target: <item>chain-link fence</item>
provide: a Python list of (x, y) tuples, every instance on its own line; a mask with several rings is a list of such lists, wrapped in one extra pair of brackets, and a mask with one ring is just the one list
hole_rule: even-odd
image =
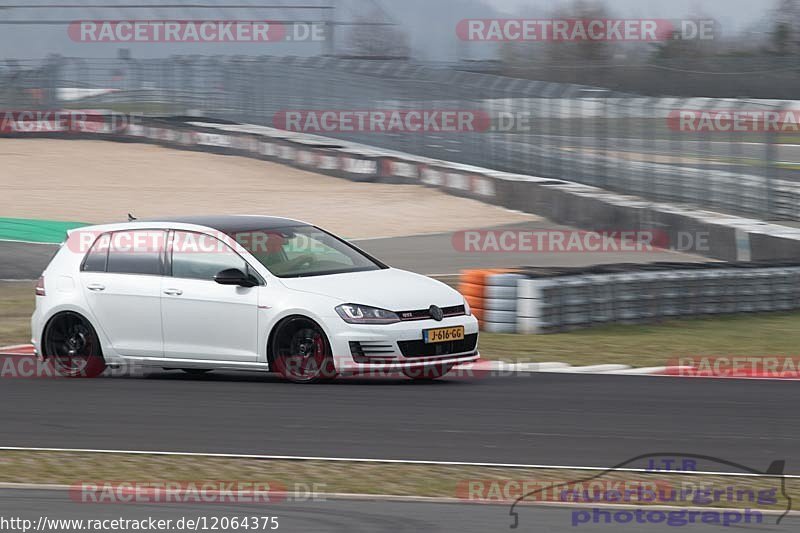
[(769, 100), (646, 97), (580, 85), (534, 81), (391, 61), (352, 60), (320, 57), (195, 57), (149, 60), (88, 60), (53, 57), (43, 62), (6, 62), (0, 69), (0, 106), (7, 109), (100, 108), (157, 115), (194, 115), (276, 127), (276, 117), (289, 110), (360, 111), (462, 110), (489, 118), (484, 128), (453, 131), (355, 128), (337, 128), (309, 133), (455, 162), (519, 173), (579, 182), (659, 201), (681, 203), (773, 220), (800, 220), (800, 102)]

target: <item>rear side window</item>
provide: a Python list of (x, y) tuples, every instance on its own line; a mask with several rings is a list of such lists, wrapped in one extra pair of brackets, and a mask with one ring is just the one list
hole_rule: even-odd
[(162, 271), (162, 257), (165, 247), (166, 231), (154, 230), (138, 230), (117, 232), (111, 235), (108, 254), (106, 271), (110, 273), (152, 275), (160, 275)]
[(230, 247), (213, 236), (191, 232), (175, 231), (172, 243), (172, 277), (213, 281), (215, 276), (220, 272), (227, 269), (237, 269), (243, 272), (248, 273), (247, 263), (234, 251)]
[(106, 233), (98, 237), (87, 254), (83, 263), (82, 270), (88, 272), (105, 272), (107, 263), (108, 252), (110, 240), (110, 234)]

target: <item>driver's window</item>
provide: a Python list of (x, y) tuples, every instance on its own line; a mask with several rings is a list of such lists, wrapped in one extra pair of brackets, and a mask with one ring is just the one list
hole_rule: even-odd
[(191, 232), (175, 231), (172, 243), (172, 276), (178, 278), (198, 279), (212, 281), (217, 274), (224, 270), (234, 268), (246, 273), (248, 272), (246, 262), (226, 244), (213, 236)]

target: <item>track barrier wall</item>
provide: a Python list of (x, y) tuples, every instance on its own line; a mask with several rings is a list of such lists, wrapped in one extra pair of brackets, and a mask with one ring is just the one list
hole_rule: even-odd
[(172, 148), (259, 158), (355, 181), (419, 184), (439, 189), (447, 193), (543, 216), (557, 223), (599, 232), (624, 228), (635, 231), (659, 229), (667, 233), (672, 242), (681, 234), (702, 232), (709, 235), (707, 257), (725, 261), (764, 261), (800, 258), (800, 229), (768, 223), (758, 220), (645, 200), (635, 196), (614, 193), (592, 186), (559, 180), (501, 172), (483, 168), (431, 159), (319, 136), (295, 133), (262, 126), (212, 122), (190, 117), (154, 117), (119, 120), (119, 115), (107, 115), (100, 111), (87, 112), (91, 123), (106, 123), (106, 127), (92, 127), (89, 132), (67, 127), (62, 131), (44, 131), (40, 128), (29, 131), (0, 131), (0, 137), (78, 138), (153, 143)]
[(605, 265), (586, 268), (522, 268), (500, 272), (489, 270), (467, 270), (462, 273), (460, 288), (470, 304), (484, 332), (536, 334), (569, 331), (610, 323), (634, 324), (655, 322), (673, 318), (800, 310), (800, 262), (768, 266), (755, 263), (709, 263), (670, 263)]

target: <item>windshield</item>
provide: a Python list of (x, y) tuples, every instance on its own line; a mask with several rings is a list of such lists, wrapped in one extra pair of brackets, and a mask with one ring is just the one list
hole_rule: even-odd
[(356, 249), (347, 243), (320, 229), (312, 226), (296, 226), (283, 228), (242, 232), (230, 235), (274, 275), (282, 278), (326, 275), (383, 269), (387, 267)]

